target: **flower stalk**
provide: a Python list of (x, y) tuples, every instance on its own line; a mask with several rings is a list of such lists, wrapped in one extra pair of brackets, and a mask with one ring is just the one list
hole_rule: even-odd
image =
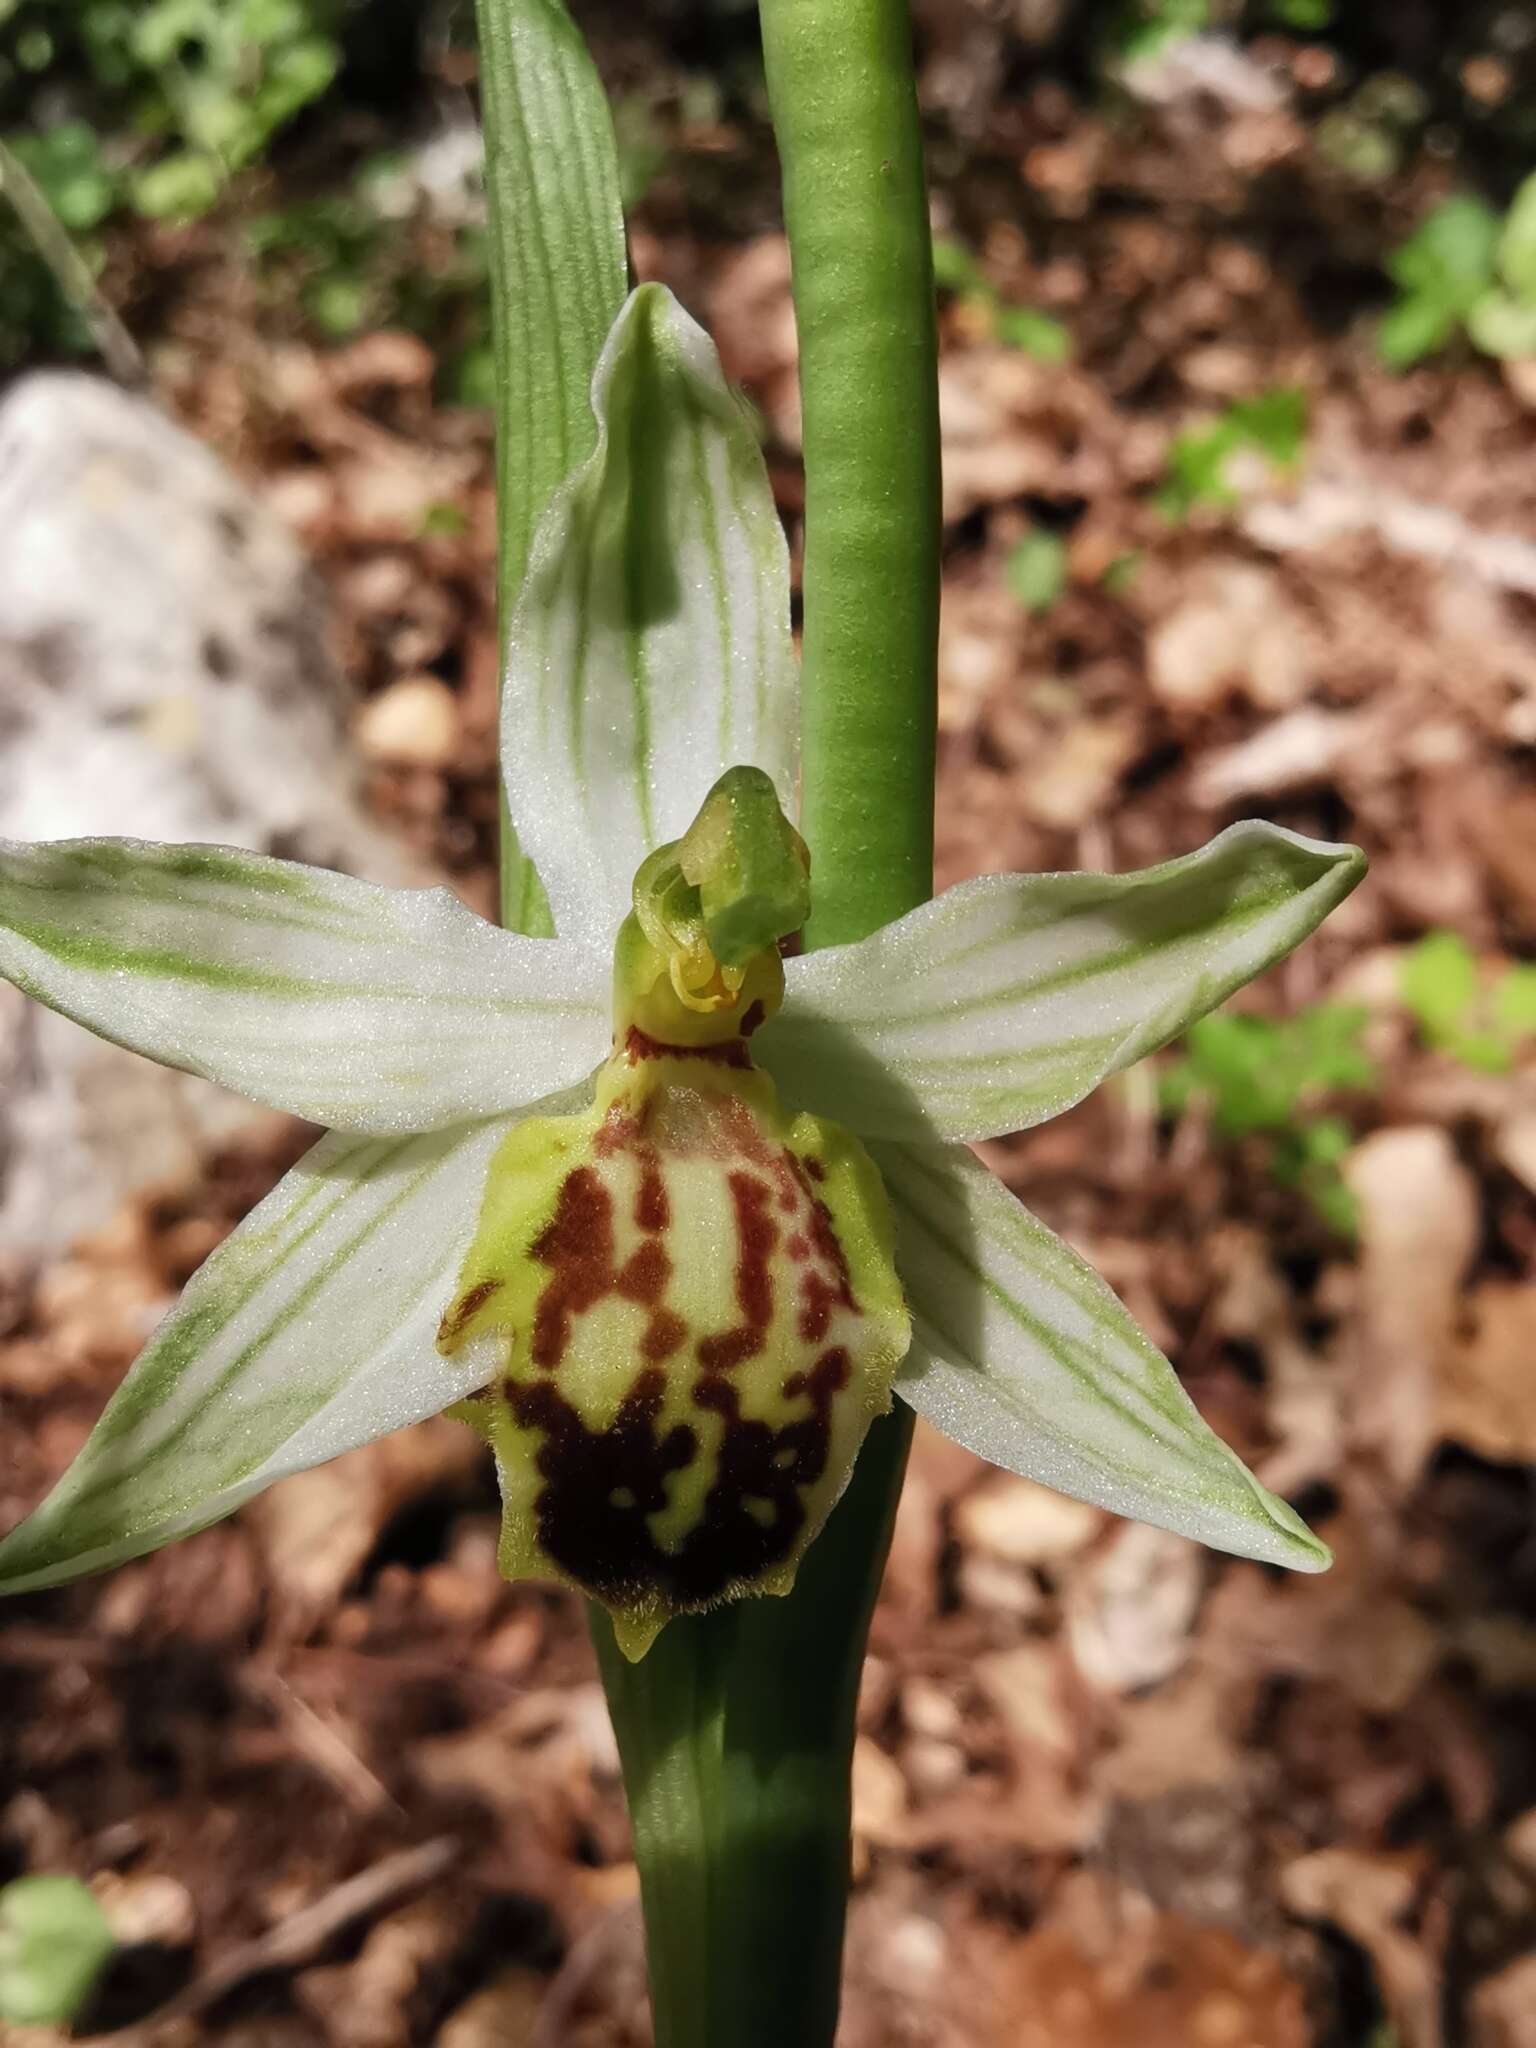
[[(813, 906), (807, 948), (857, 940), (927, 899), (931, 888), (940, 517), (936, 358), (930, 243), (907, 0), (762, 0), (764, 55), (781, 164), (799, 337), (806, 476), (801, 762), (801, 822), (813, 851)], [(674, 1623), (639, 1665), (617, 1654), (608, 1615), (594, 1609), (594, 1631), (625, 1769), (645, 1906), (657, 2048), (823, 2048), (836, 2032), (850, 1849), (850, 1773), (859, 1673), (910, 1444), (911, 1412), (900, 1407), (871, 1427), (849, 1488), (785, 1599), (754, 1600)]]

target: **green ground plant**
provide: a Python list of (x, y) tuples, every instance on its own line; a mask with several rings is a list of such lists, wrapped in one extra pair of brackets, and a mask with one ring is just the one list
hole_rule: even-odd
[(1506, 1073), (1536, 1038), (1536, 966), (1528, 963), (1491, 964), (1481, 960), (1458, 934), (1446, 930), (1428, 934), (1405, 955), (1399, 977), (1399, 994), (1426, 1043), (1468, 1067), (1492, 1074)]
[(997, 341), (1051, 365), (1069, 361), (1073, 351), (1069, 331), (1052, 317), (1007, 299), (989, 278), (976, 256), (961, 242), (951, 237), (937, 237), (934, 242), (934, 278), (939, 291), (952, 296), (980, 319)]
[(1355, 1140), (1349, 1122), (1319, 1106), (1340, 1091), (1372, 1090), (1378, 1083), (1377, 1068), (1361, 1043), (1367, 1012), (1356, 1006), (1320, 1003), (1281, 1020), (1249, 1013), (1216, 1013), (1199, 1020), (1185, 1036), (1182, 1054), (1160, 1077), (1160, 1103), (1166, 1114), (1181, 1115), (1194, 1106), (1204, 1108), (1215, 1136), (1232, 1143), (1259, 1136), (1267, 1141), (1269, 1171), (1280, 1183), (1300, 1189), (1326, 1223), (1343, 1237), (1355, 1235), (1355, 1208), (1339, 1167)]
[(1175, 435), (1168, 454), (1165, 478), (1154, 499), (1158, 510), (1171, 522), (1183, 522), (1197, 507), (1227, 507), (1238, 502), (1240, 494), (1230, 474), (1235, 458), (1258, 456), (1274, 471), (1286, 476), (1299, 468), (1305, 448), (1307, 421), (1307, 395), (1299, 388), (1282, 385), (1233, 403), (1209, 426)]
[(1499, 358), (1536, 358), (1536, 176), (1535, 172), (1521, 183), (1503, 216), (1478, 197), (1460, 193), (1441, 202), (1389, 259), (1387, 268), (1398, 288), (1398, 298), (1378, 328), (1378, 350), (1386, 366), (1401, 371), (1443, 348), (1462, 332), (1483, 353)]
[(80, 2012), (117, 1943), (101, 1907), (92, 1892), (76, 1879), (64, 1875), (38, 1874), (19, 1878), (0, 1889), (0, 2021), (27, 2027), (67, 2023)]

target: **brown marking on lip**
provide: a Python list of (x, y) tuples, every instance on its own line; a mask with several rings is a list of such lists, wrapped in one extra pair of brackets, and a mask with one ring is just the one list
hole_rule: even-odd
[(666, 1377), (653, 1368), (640, 1373), (608, 1430), (589, 1430), (570, 1403), (548, 1382), (509, 1390), (514, 1419), (545, 1434), (535, 1462), (545, 1483), (535, 1507), (544, 1552), (581, 1585), (611, 1605), (639, 1604), (659, 1597), (673, 1609), (704, 1606), (736, 1582), (750, 1581), (790, 1555), (806, 1521), (802, 1490), (823, 1478), (830, 1454), (832, 1403), (852, 1378), (848, 1352), (837, 1347), (783, 1382), (786, 1397), (808, 1396), (811, 1413), (781, 1426), (743, 1417), (737, 1387), (720, 1374), (703, 1378), (693, 1391), (695, 1406), (720, 1416), (723, 1431), (716, 1473), (698, 1521), (674, 1553), (661, 1549), (646, 1521), (666, 1506), (666, 1480), (697, 1455), (697, 1435), (687, 1424), (659, 1432)]
[(805, 1172), (811, 1180), (819, 1184), (825, 1181), (826, 1175), (826, 1169), (821, 1160), (813, 1156), (808, 1156), (801, 1162)]
[(688, 1334), (688, 1326), (683, 1318), (668, 1310), (659, 1308), (654, 1311), (641, 1341), (641, 1354), (647, 1361), (659, 1363), (674, 1354), (683, 1344)]
[(624, 1050), (631, 1066), (649, 1059), (664, 1058), (686, 1060), (691, 1059), (738, 1069), (750, 1069), (752, 1065), (750, 1053), (740, 1037), (704, 1046), (684, 1046), (657, 1040), (631, 1024), (626, 1033)]
[(664, 1246), (654, 1236), (638, 1247), (615, 1277), (614, 1289), (624, 1298), (645, 1306), (654, 1307), (659, 1301), (671, 1276), (672, 1262)]
[(664, 1177), (653, 1154), (642, 1160), (641, 1178), (635, 1204), (634, 1219), (637, 1227), (646, 1232), (657, 1233), (665, 1232), (670, 1226), (670, 1202)]
[(736, 1170), (728, 1175), (727, 1184), (733, 1203), (738, 1252), (735, 1274), (735, 1293), (742, 1320), (738, 1328), (699, 1339), (697, 1357), (707, 1373), (727, 1372), (762, 1352), (773, 1313), (773, 1290), (771, 1260), (779, 1233), (769, 1214), (770, 1189), (754, 1175)]
[(562, 1361), (570, 1341), (573, 1316), (591, 1308), (613, 1289), (614, 1277), (613, 1200), (595, 1169), (581, 1165), (568, 1174), (561, 1186), (553, 1219), (531, 1246), (532, 1256), (553, 1270), (536, 1306), (530, 1353), (535, 1364), (552, 1371)]
[(496, 1279), (488, 1279), (477, 1283), (446, 1311), (440, 1323), (438, 1337), (438, 1344), (449, 1344), (458, 1337), (477, 1313), (500, 1289), (502, 1282)]
[(833, 1309), (844, 1300), (843, 1290), (827, 1282), (819, 1272), (813, 1270), (802, 1274), (800, 1281), (801, 1305), (798, 1322), (799, 1334), (806, 1343), (820, 1343), (826, 1336), (830, 1327)]
[(749, 1039), (761, 1026), (766, 1020), (766, 1009), (762, 1000), (754, 1000), (743, 1015), (740, 1024), (740, 1034), (743, 1039)]

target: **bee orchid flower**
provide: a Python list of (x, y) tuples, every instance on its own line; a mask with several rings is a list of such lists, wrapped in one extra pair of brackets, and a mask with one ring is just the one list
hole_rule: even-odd
[(558, 937), (529, 938), (487, 925), (444, 890), (398, 891), (236, 850), (101, 840), (0, 847), (0, 973), (100, 1035), (329, 1130), (196, 1274), (51, 1495), (0, 1544), (0, 1588), (20, 1592), (102, 1569), (205, 1527), (283, 1477), (445, 1409), (473, 1423), (494, 1449), (504, 1496), (503, 1571), (571, 1583), (608, 1607), (625, 1653), (638, 1658), (671, 1616), (784, 1589), (845, 1484), (869, 1421), (899, 1397), (963, 1446), (1050, 1486), (1240, 1554), (1314, 1571), (1327, 1551), (1206, 1427), (1166, 1361), (1082, 1259), (1034, 1218), (967, 1148), (1051, 1117), (1181, 1030), (1298, 942), (1360, 879), (1360, 854), (1259, 823), (1235, 825), (1200, 851), (1133, 875), (991, 875), (963, 883), (859, 943), (796, 956), (795, 938), (815, 904), (815, 855), (794, 830), (797, 706), (786, 549), (754, 430), (707, 337), (661, 287), (640, 286), (621, 310), (592, 384), (598, 444), (548, 505), (512, 621), (501, 761), (512, 821), (545, 887)]

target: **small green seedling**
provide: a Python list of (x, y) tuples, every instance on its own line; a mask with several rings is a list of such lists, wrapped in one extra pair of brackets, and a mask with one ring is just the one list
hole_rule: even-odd
[(1338, 1116), (1312, 1114), (1312, 1105), (1337, 1090), (1374, 1088), (1377, 1068), (1360, 1043), (1367, 1012), (1354, 1006), (1319, 1004), (1281, 1021), (1245, 1013), (1216, 1013), (1199, 1020), (1185, 1036), (1183, 1056), (1161, 1077), (1160, 1100), (1165, 1113), (1181, 1114), (1197, 1102), (1205, 1106), (1215, 1133), (1230, 1142), (1261, 1134), (1270, 1140), (1269, 1168), (1275, 1180), (1303, 1191), (1324, 1221), (1342, 1237), (1355, 1235), (1355, 1203), (1338, 1169), (1354, 1142), (1350, 1126)]
[(1507, 1072), (1525, 1047), (1536, 1037), (1536, 964), (1511, 964), (1491, 973), (1461, 937), (1451, 931), (1431, 932), (1409, 951), (1402, 964), (1398, 987), (1404, 1004), (1414, 1018), (1426, 1043), (1470, 1068), (1496, 1074)]
[(89, 1888), (72, 1877), (45, 1874), (19, 1878), (0, 1890), (0, 2019), (17, 2026), (67, 2023), (80, 2011), (116, 1943), (104, 1913)]
[(1387, 265), (1400, 294), (1378, 329), (1378, 350), (1387, 367), (1403, 370), (1446, 345), (1462, 329), (1483, 353), (1502, 358), (1536, 358), (1536, 173), (1524, 180), (1503, 219), (1482, 200), (1464, 193), (1445, 200), (1428, 215), (1412, 237), (1395, 252)]
[(1034, 309), (1008, 302), (988, 278), (974, 255), (956, 239), (936, 236), (933, 246), (935, 284), (940, 292), (952, 295), (969, 310), (979, 313), (997, 340), (1045, 363), (1060, 364), (1070, 360), (1073, 350), (1070, 336), (1060, 322)]
[(1153, 61), (1180, 42), (1211, 27), (1213, 11), (1211, 0), (1125, 0), (1114, 20), (1110, 32), (1110, 48), (1114, 60), (1122, 69)]
[(1166, 477), (1154, 500), (1163, 516), (1180, 523), (1199, 505), (1226, 506), (1236, 503), (1239, 495), (1228, 474), (1234, 458), (1243, 453), (1257, 454), (1275, 471), (1288, 475), (1298, 467), (1306, 443), (1307, 395), (1297, 387), (1273, 387), (1252, 399), (1234, 402), (1210, 427), (1177, 435), (1169, 450)]
[(1032, 614), (1046, 611), (1057, 601), (1065, 585), (1067, 570), (1067, 548), (1061, 537), (1037, 528), (1016, 543), (1007, 557), (1004, 572), (1008, 587), (1024, 609)]

